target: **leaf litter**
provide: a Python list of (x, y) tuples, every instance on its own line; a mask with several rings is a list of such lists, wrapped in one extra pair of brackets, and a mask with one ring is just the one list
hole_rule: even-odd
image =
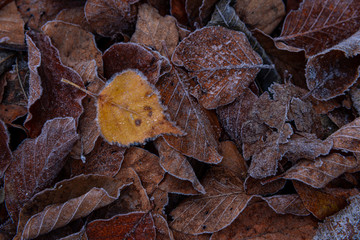
[[(358, 90), (359, 66), (359, 1), (338, 0), (320, 1), (298, 1), (226, 0), (148, 0), (100, 1), (94, 0), (54, 3), (48, 0), (0, 2), (0, 5), (0, 64), (0, 136), (0, 173), (4, 200), (0, 207), (0, 235), (16, 239), (96, 239), (100, 238), (167, 239), (240, 239), (256, 237), (260, 239), (317, 239), (339, 236), (353, 238), (359, 233), (357, 206), (359, 175), (359, 103)], [(335, 222), (350, 230), (345, 233)]]

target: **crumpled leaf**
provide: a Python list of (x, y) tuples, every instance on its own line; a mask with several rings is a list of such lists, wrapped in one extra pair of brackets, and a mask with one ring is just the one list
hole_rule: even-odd
[(299, 216), (307, 216), (310, 214), (308, 210), (305, 207), (299, 195), (295, 194), (288, 194), (284, 195), (278, 195), (267, 197), (262, 197), (263, 200), (267, 202), (270, 207), (278, 214), (291, 214)]
[(89, 240), (98, 239), (103, 239), (103, 238), (111, 240), (120, 239), (151, 239), (155, 240), (156, 231), (153, 218), (151, 213), (139, 212), (132, 212), (134, 213), (123, 214), (117, 215), (110, 219), (104, 220), (96, 220), (89, 223), (86, 228), (86, 233)]
[(316, 234), (313, 239), (315, 240), (330, 239), (355, 239), (359, 236), (360, 232), (359, 225), (360, 217), (359, 212), (360, 214), (360, 210), (359, 208), (360, 204), (359, 199), (360, 199), (360, 195), (355, 195), (347, 200), (351, 203), (347, 207), (335, 214), (325, 219), (324, 223), (320, 223), (318, 228)]
[(12, 153), (9, 147), (9, 135), (7, 131), (7, 128), (4, 122), (0, 120), (0, 177), (2, 178), (4, 175), (5, 171), (11, 162), (12, 160)]
[(206, 109), (212, 109), (230, 103), (236, 99), (255, 78), (260, 69), (267, 66), (262, 65), (262, 60), (258, 54), (253, 51), (244, 34), (221, 27), (206, 27), (192, 33), (186, 38), (180, 42), (173, 55), (172, 60), (177, 65), (186, 67), (192, 76), (197, 78), (198, 84), (192, 93)]
[(108, 79), (112, 77), (115, 74), (123, 71), (129, 69), (138, 69), (147, 77), (147, 81), (152, 84), (156, 83), (161, 75), (169, 69), (163, 70), (161, 68), (166, 68), (169, 64), (167, 59), (163, 57), (156, 52), (148, 49), (138, 44), (134, 43), (118, 43), (113, 45), (105, 51), (103, 56), (105, 77)]
[(222, 158), (217, 151), (218, 148), (217, 135), (213, 128), (207, 113), (196, 101), (189, 93), (189, 82), (187, 74), (180, 69), (173, 68), (171, 72), (160, 79), (156, 86), (160, 93), (162, 102), (167, 108), (167, 112), (170, 116), (183, 131), (187, 134), (181, 137), (168, 136), (164, 136), (164, 138), (169, 145), (178, 151), (185, 155), (207, 163), (219, 163)]
[[(178, 43), (179, 39), (179, 35), (176, 24), (176, 19), (170, 16), (163, 17), (159, 15), (158, 11), (154, 8), (147, 4), (144, 4), (139, 7), (138, 18), (135, 33), (131, 36), (131, 41), (134, 42), (146, 45), (155, 49), (165, 56), (171, 56), (175, 49)], [(166, 49), (163, 49), (165, 45)]]
[(205, 195), (190, 197), (181, 203), (170, 213), (173, 217), (173, 220), (170, 225), (173, 229), (181, 232), (195, 235), (203, 233), (212, 233), (220, 230), (232, 223), (245, 208), (252, 197), (244, 192), (242, 181), (238, 178), (229, 170), (225, 168), (214, 167), (208, 171), (207, 174), (203, 180), (203, 185), (206, 191)]
[(137, 9), (137, 5), (136, 3), (140, 0), (124, 0), (120, 1), (102, 0), (88, 0), (85, 5), (84, 9), (86, 18), (92, 28), (99, 34), (106, 37), (110, 37), (114, 38), (122, 34), (129, 34), (133, 29), (136, 21)]
[(285, 15), (285, 7), (283, 1), (279, 0), (265, 1), (267, 0), (237, 0), (234, 7), (235, 7), (236, 12), (243, 21), (253, 29), (257, 28), (258, 29), (268, 34), (272, 33), (273, 31), (281, 21)]
[(302, 161), (290, 169), (282, 175), (283, 178), (288, 179), (292, 179), (300, 181), (309, 185), (315, 188), (321, 188), (325, 187), (328, 183), (338, 177), (345, 172), (354, 168), (358, 165), (357, 161), (354, 157), (350, 156), (346, 157), (336, 153), (334, 153), (327, 156), (318, 158), (313, 161)]
[(84, 86), (78, 73), (70, 68), (65, 66), (61, 63), (58, 51), (51, 43), (49, 37), (41, 33), (37, 33), (33, 31), (29, 31), (26, 36), (29, 50), (30, 88), (28, 107), (29, 113), (24, 125), (29, 131), (31, 137), (35, 137), (39, 135), (43, 124), (48, 120), (58, 117), (72, 117), (77, 121), (83, 110), (81, 104), (81, 100), (86, 95), (80, 90), (61, 82), (62, 77), (80, 86)]
[(86, 162), (82, 162), (82, 160), (78, 159), (72, 159), (71, 164), (71, 175), (74, 176), (82, 174), (96, 174), (108, 176), (112, 177), (116, 175), (120, 169), (124, 157), (124, 153), (126, 149), (115, 145), (109, 145), (106, 141), (102, 139), (98, 139), (96, 143), (94, 148), (89, 155), (86, 155)]
[(76, 132), (75, 120), (72, 118), (56, 118), (46, 122), (40, 135), (35, 139), (27, 139), (13, 152), (14, 159), (5, 173), (5, 198), (8, 211), (12, 219), (16, 222), (18, 218), (18, 214), (22, 206), (36, 193), (42, 190), (50, 184), (55, 178), (64, 165), (66, 156), (70, 151), (78, 136)]
[[(329, 49), (327, 49), (309, 58), (306, 67), (306, 77), (307, 85), (313, 97), (320, 100), (327, 100), (343, 94), (347, 89), (353, 85), (358, 78), (360, 73), (360, 49), (360, 30), (348, 38)], [(360, 11), (360, 7), (358, 7), (358, 11)], [(360, 15), (356, 18), (360, 19)], [(353, 24), (351, 28), (354, 28)]]
[(43, 25), (48, 21), (54, 19), (59, 12), (63, 9), (68, 8), (73, 8), (82, 6), (86, 2), (83, 0), (74, 0), (76, 1), (70, 0), (59, 1), (45, 0), (17, 0), (15, 1), (19, 11), (28, 27), (35, 30), (40, 30)]
[(24, 22), (21, 17), (17, 9), (16, 5), (14, 1), (12, 1), (2, 8), (0, 10), (0, 14), (1, 18), (0, 21), (0, 46), (6, 46), (19, 49), (25, 49), (25, 41), (24, 26)]
[(81, 175), (70, 179), (64, 180), (56, 184), (54, 188), (45, 190), (35, 195), (23, 208), (20, 214), (17, 237), (26, 239), (35, 238), (40, 235), (61, 227), (76, 219), (86, 216), (96, 209), (103, 207), (113, 202), (120, 196), (120, 190), (132, 183), (125, 181), (119, 180), (109, 177), (98, 175)]
[(103, 138), (111, 144), (116, 143), (125, 146), (136, 143), (144, 143), (147, 139), (156, 137), (163, 134), (169, 134), (182, 135), (183, 133), (168, 120), (160, 103), (157, 93), (151, 85), (146, 81), (146, 77), (140, 72), (132, 70), (127, 70), (115, 76), (113, 80), (102, 90), (98, 97), (97, 107), (98, 113), (98, 121)]
[(332, 146), (336, 149), (353, 152), (360, 152), (360, 134), (359, 130), (360, 126), (360, 118), (356, 118), (355, 120), (339, 129), (328, 138), (333, 140), (334, 145)]
[(292, 47), (303, 49), (305, 49), (307, 55), (311, 56), (337, 44), (344, 39), (348, 38), (357, 31), (360, 25), (360, 16), (358, 13), (360, 6), (358, 1), (347, 0), (343, 1), (331, 0), (325, 2), (321, 0), (304, 0), (298, 9), (289, 13), (286, 18), (284, 23), (281, 35), (274, 39), (278, 42), (282, 42)]

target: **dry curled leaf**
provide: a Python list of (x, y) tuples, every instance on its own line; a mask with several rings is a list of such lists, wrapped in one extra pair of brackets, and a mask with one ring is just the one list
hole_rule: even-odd
[(112, 240), (121, 239), (132, 239), (143, 240), (147, 239), (151, 240), (155, 240), (156, 231), (153, 218), (151, 213), (139, 212), (131, 212), (133, 213), (123, 214), (117, 215), (110, 219), (104, 220), (96, 220), (89, 223), (86, 228), (86, 233), (89, 240), (102, 239)]
[(203, 106), (208, 109), (213, 109), (226, 104), (230, 103), (243, 93), (244, 89), (252, 83), (260, 69), (267, 66), (262, 65), (262, 60), (258, 54), (253, 50), (244, 34), (221, 27), (206, 27), (192, 33), (186, 38), (180, 42), (173, 55), (172, 60), (176, 65), (183, 66), (189, 70), (191, 75), (197, 78), (198, 84), (193, 92)]
[(41, 33), (37, 33), (31, 30), (27, 34), (27, 39), (29, 55), (30, 83), (30, 87), (28, 108), (29, 113), (24, 125), (29, 131), (31, 137), (35, 137), (40, 134), (42, 125), (48, 120), (57, 117), (72, 117), (77, 121), (83, 110), (81, 105), (81, 101), (85, 96), (84, 92), (60, 81), (63, 77), (80, 86), (84, 86), (80, 75), (70, 68), (62, 64), (58, 51), (51, 43), (49, 37)]
[(170, 225), (172, 229), (185, 233), (196, 235), (204, 233), (212, 233), (220, 230), (231, 224), (246, 207), (252, 196), (248, 195), (244, 192), (242, 181), (234, 175), (231, 171), (224, 168), (214, 167), (208, 171), (207, 174), (203, 180), (203, 185), (206, 191), (205, 195), (190, 197), (178, 205), (171, 213), (173, 220)]
[(14, 159), (5, 174), (5, 182), (6, 204), (7, 208), (12, 219), (16, 222), (18, 218), (18, 214), (22, 206), (36, 193), (42, 190), (50, 184), (55, 178), (65, 163), (65, 157), (70, 151), (78, 136), (76, 132), (75, 120), (72, 118), (56, 118), (46, 122), (40, 135), (35, 139), (27, 139), (13, 152)]
[(178, 43), (179, 39), (179, 35), (176, 24), (176, 20), (170, 16), (166, 16), (164, 17), (160, 16), (156, 9), (146, 4), (142, 4), (139, 8), (138, 18), (135, 33), (131, 36), (131, 41), (151, 47), (155, 49), (165, 56), (171, 56), (175, 49)]
[(4, 175), (5, 171), (11, 162), (12, 160), (12, 153), (9, 147), (9, 135), (7, 131), (7, 128), (4, 122), (0, 120), (0, 177), (2, 178)]
[(116, 143), (120, 145), (127, 146), (138, 143), (142, 144), (148, 139), (154, 138), (163, 134), (169, 134), (182, 135), (183, 133), (168, 120), (159, 101), (159, 97), (156, 91), (147, 81), (145, 76), (140, 72), (132, 70), (128, 70), (114, 76), (113, 80), (104, 88), (98, 96), (97, 108), (98, 110), (98, 121), (102, 135), (110, 144)]
[(292, 47), (303, 49), (305, 49), (307, 55), (311, 56), (337, 44), (344, 39), (348, 38), (357, 31), (360, 25), (360, 16), (358, 12), (360, 9), (360, 5), (358, 1), (348, 0), (341, 1), (335, 0), (326, 1), (318, 0), (304, 0), (298, 9), (289, 13), (286, 18), (284, 23), (281, 35), (274, 39), (278, 42), (282, 42)]
[(189, 86), (190, 82), (186, 73), (179, 69), (174, 68), (171, 72), (160, 79), (156, 86), (160, 93), (162, 102), (166, 107), (171, 119), (175, 121), (178, 126), (187, 134), (183, 137), (165, 136), (163, 137), (169, 145), (185, 155), (207, 163), (219, 163), (222, 158), (217, 151), (218, 148), (217, 135), (213, 128), (207, 113), (196, 101), (189, 93)]
[(115, 201), (120, 195), (120, 191), (132, 182), (115, 179), (111, 177), (97, 175), (81, 175), (70, 179), (64, 180), (56, 184), (54, 188), (45, 190), (35, 195), (23, 208), (20, 214), (17, 237), (24, 239), (35, 238), (40, 235), (61, 227), (67, 225), (69, 222), (86, 216), (97, 209), (105, 206)]

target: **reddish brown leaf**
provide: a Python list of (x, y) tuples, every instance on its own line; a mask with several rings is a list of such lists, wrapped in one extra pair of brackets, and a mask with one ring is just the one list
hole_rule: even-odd
[(75, 8), (70, 8), (64, 9), (61, 11), (59, 13), (56, 17), (55, 20), (61, 21), (65, 22), (70, 23), (81, 26), (84, 30), (91, 32), (92, 32), (92, 30), (89, 23), (87, 21), (85, 16), (84, 7), (73, 7)]
[(46, 122), (40, 135), (35, 139), (27, 139), (20, 145), (14, 153), (14, 159), (6, 172), (5, 177), (6, 206), (11, 217), (16, 223), (19, 212), (24, 203), (28, 201), (34, 194), (44, 189), (57, 175), (65, 163), (65, 156), (70, 152), (73, 145), (79, 136), (76, 133), (75, 120), (72, 118), (57, 118)]
[(201, 193), (206, 193), (203, 187), (197, 178), (193, 169), (186, 157), (179, 152), (169, 146), (163, 138), (158, 138), (155, 143), (160, 156), (159, 162), (161, 166), (165, 171), (173, 176), (178, 178), (182, 180), (190, 181), (195, 189)]
[(100, 35), (114, 38), (122, 34), (129, 34), (134, 27), (136, 21), (137, 9), (137, 5), (136, 3), (140, 0), (131, 0), (115, 1), (107, 0), (103, 1), (97, 0), (87, 0), (85, 7), (85, 15), (87, 20), (92, 28)]
[(281, 41), (293, 47), (304, 49), (309, 57), (310, 56), (320, 52), (332, 46), (349, 37), (358, 30), (360, 24), (358, 11), (360, 10), (360, 5), (358, 1), (347, 0), (343, 1), (332, 0), (328, 1), (316, 0), (304, 0), (299, 9), (291, 12), (286, 17), (280, 37), (274, 39), (277, 41)]
[(286, 195), (277, 195), (269, 197), (262, 197), (263, 200), (267, 202), (270, 207), (278, 214), (291, 214), (299, 216), (306, 216), (310, 214), (305, 207), (299, 195), (295, 194), (288, 194)]
[(222, 157), (218, 154), (217, 150), (218, 146), (216, 133), (213, 128), (206, 112), (194, 99), (189, 93), (189, 82), (186, 73), (180, 70), (174, 68), (171, 72), (160, 79), (156, 86), (160, 93), (162, 102), (168, 108), (167, 111), (170, 116), (183, 131), (187, 133), (184, 137), (164, 136), (164, 138), (168, 144), (186, 156), (195, 158), (197, 160), (209, 163), (219, 163)]
[(240, 153), (233, 141), (222, 141), (224, 142), (220, 142), (219, 151), (220, 153), (223, 157), (222, 161), (218, 165), (229, 169), (235, 173), (240, 179), (245, 180), (247, 173), (247, 166), (243, 157)]
[(188, 20), (185, 8), (185, 4), (186, 0), (170, 0), (171, 10), (170, 8), (171, 14), (171, 15), (175, 17), (178, 21), (181, 24), (185, 26), (188, 25)]
[(170, 16), (166, 16), (164, 17), (160, 16), (157, 10), (149, 5), (143, 3), (139, 8), (138, 18), (135, 33), (131, 36), (131, 41), (151, 47), (158, 51), (165, 56), (171, 56), (175, 49), (178, 43), (179, 39), (179, 35), (176, 24), (176, 19)]
[(0, 17), (1, 15), (0, 24), (0, 45), (5, 46), (11, 46), (16, 48), (25, 49), (25, 45), (24, 22), (21, 17), (17, 9), (15, 2), (12, 1), (2, 8), (0, 8)]
[(214, 12), (215, 6), (215, 4), (219, 1), (215, 0), (203, 0), (201, 5), (199, 9), (199, 17), (201, 25), (204, 26), (207, 24), (210, 19), (213, 12)]
[(211, 236), (211, 234), (207, 234), (195, 235), (187, 234), (173, 230), (173, 233), (176, 240), (209, 240)]
[(174, 229), (181, 232), (191, 234), (212, 233), (220, 230), (232, 223), (245, 208), (252, 197), (252, 196), (245, 194), (243, 187), (243, 182), (232, 173), (231, 171), (224, 168), (217, 167), (213, 167), (207, 174), (203, 181), (203, 184), (207, 194), (200, 196), (190, 197), (178, 205), (171, 213), (173, 220), (170, 225)]
[(261, 179), (263, 180), (256, 179), (249, 176), (250, 177), (247, 177), (244, 183), (244, 187), (247, 194), (250, 195), (263, 195), (274, 194), (279, 191), (285, 186), (286, 180), (282, 179), (280, 179), (276, 181), (272, 181), (268, 183), (262, 183), (266, 181), (266, 179)]
[(161, 67), (168, 65), (168, 60), (163, 57), (157, 53), (149, 50), (142, 46), (134, 43), (119, 43), (115, 44), (106, 50), (103, 56), (105, 77), (108, 79), (112, 77), (116, 73), (122, 72), (127, 69), (137, 69), (143, 73), (147, 78), (148, 82), (155, 84), (163, 73), (161, 71)]
[(360, 152), (360, 134), (359, 130), (360, 126), (360, 118), (356, 118), (355, 120), (339, 129), (329, 137), (334, 143), (334, 148), (346, 151), (356, 152)]
[(106, 141), (102, 139), (98, 139), (94, 148), (89, 155), (86, 155), (86, 161), (82, 163), (82, 160), (78, 159), (72, 159), (71, 164), (71, 172), (72, 176), (83, 174), (96, 174), (108, 176), (115, 176), (120, 169), (124, 157), (124, 153), (126, 149), (115, 145), (109, 145)]
[(59, 1), (45, 0), (17, 0), (15, 1), (19, 11), (28, 27), (32, 28), (30, 29), (40, 30), (43, 25), (48, 21), (54, 19), (59, 12), (63, 9), (67, 8), (71, 8), (83, 6), (85, 2), (84, 0), (74, 0), (76, 1), (70, 0)]
[[(306, 68), (306, 77), (307, 85), (312, 94), (313, 97), (320, 100), (328, 100), (337, 96), (344, 94), (345, 91), (355, 83), (359, 76), (360, 70), (360, 46), (360, 30), (350, 37), (333, 47), (313, 56), (308, 60)], [(360, 11), (360, 7), (357, 6), (359, 11)]]
[(80, 100), (86, 95), (83, 92), (65, 83), (60, 82), (63, 77), (80, 86), (84, 86), (80, 76), (75, 71), (70, 68), (65, 66), (61, 63), (58, 51), (51, 43), (49, 38), (43, 34), (32, 31), (27, 33), (27, 39), (29, 50), (30, 83), (29, 104), (29, 113), (24, 126), (29, 130), (31, 138), (39, 135), (43, 124), (49, 119), (57, 117), (73, 117), (76, 121), (83, 111)]
[(305, 183), (313, 187), (317, 188), (321, 188), (325, 187), (328, 183), (338, 177), (345, 172), (356, 167), (357, 165), (357, 161), (353, 156), (345, 157), (336, 153), (324, 157), (320, 157), (312, 161), (302, 161), (298, 164), (293, 167), (281, 176), (286, 179), (292, 179), (300, 181)]
[(226, 104), (230, 103), (243, 93), (244, 89), (252, 82), (261, 68), (266, 66), (262, 65), (262, 60), (258, 54), (253, 51), (244, 34), (221, 27), (207, 27), (196, 31), (191, 34), (178, 45), (172, 57), (173, 62), (180, 66), (185, 66), (190, 72), (192, 76), (196, 77), (199, 83), (193, 93), (204, 107), (208, 109), (213, 109)]
[(25, 205), (21, 211), (19, 220), (17, 237), (22, 239), (35, 238), (40, 235), (61, 227), (66, 225), (71, 221), (86, 216), (96, 209), (106, 206), (116, 200), (120, 195), (120, 190), (132, 182), (119, 180), (109, 177), (97, 175), (81, 175), (74, 178), (58, 182), (53, 189), (47, 189), (35, 195), (30, 202)]
[(12, 153), (10, 149), (9, 148), (9, 137), (6, 126), (4, 122), (0, 120), (0, 177), (2, 178), (4, 175), (5, 171), (9, 165), (12, 160)]
[(156, 232), (153, 218), (151, 213), (137, 212), (132, 212), (134, 213), (123, 214), (115, 216), (113, 218), (106, 220), (96, 220), (88, 224), (86, 228), (86, 233), (89, 240), (102, 239), (106, 240), (125, 239), (136, 239), (140, 240), (151, 239), (155, 240)]

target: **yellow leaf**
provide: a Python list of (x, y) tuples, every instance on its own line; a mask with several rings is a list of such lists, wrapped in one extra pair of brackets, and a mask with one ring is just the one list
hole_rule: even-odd
[(132, 70), (128, 70), (116, 76), (101, 92), (98, 97), (97, 105), (98, 115), (98, 121), (103, 137), (110, 143), (117, 143), (121, 145), (129, 145), (135, 143), (144, 143), (146, 139), (153, 138), (162, 134), (182, 134), (184, 133), (168, 121), (161, 106), (158, 95), (142, 74)]

